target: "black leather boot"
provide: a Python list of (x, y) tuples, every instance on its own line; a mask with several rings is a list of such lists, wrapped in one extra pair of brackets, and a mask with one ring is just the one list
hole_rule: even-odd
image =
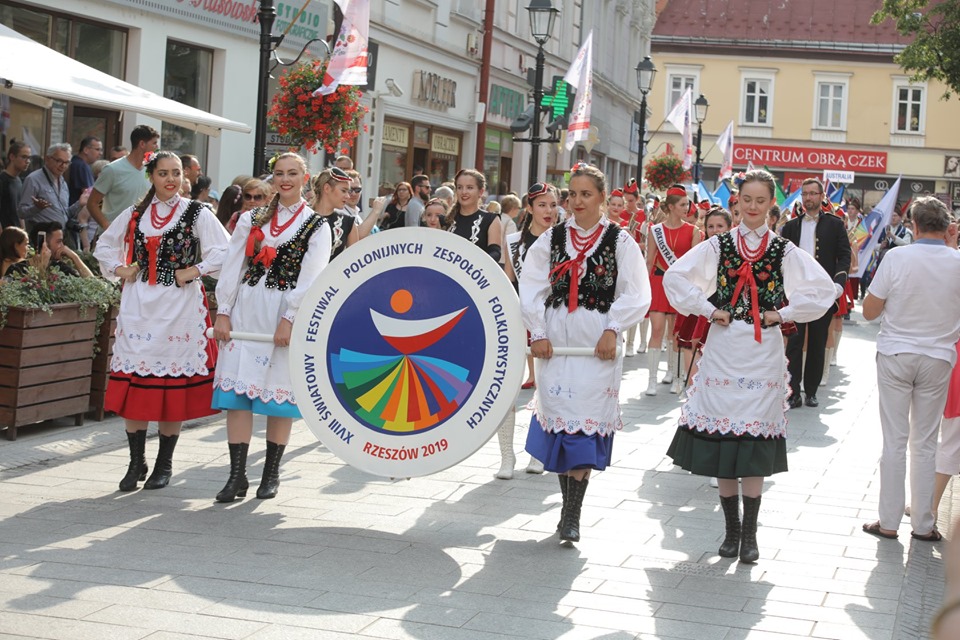
[(230, 475), (225, 485), (216, 497), (216, 502), (227, 503), (233, 502), (238, 497), (245, 497), (249, 484), (246, 474), (246, 461), (249, 443), (228, 443), (230, 458)]
[(561, 489), (562, 499), (561, 515), (557, 525), (557, 531), (559, 532), (563, 524), (564, 514), (566, 510), (567, 504), (568, 485), (566, 480), (570, 477), (566, 475), (558, 475), (558, 478)]
[(743, 496), (743, 519), (740, 552), (740, 561), (746, 563), (755, 563), (759, 558), (759, 552), (756, 534), (758, 517), (761, 501), (759, 496), (754, 498)]
[(145, 429), (144, 431), (126, 432), (130, 455), (130, 462), (126, 474), (120, 482), (119, 487), (119, 491), (132, 491), (137, 489), (137, 482), (145, 479), (148, 469), (145, 459), (145, 443), (147, 433)]
[(566, 541), (576, 542), (580, 540), (580, 519), (582, 504), (589, 481), (586, 479), (578, 481), (571, 476), (567, 476), (567, 504), (563, 514), (563, 523), (560, 533), (560, 539)]
[(732, 558), (737, 556), (740, 548), (741, 530), (739, 495), (727, 497), (720, 497), (721, 504), (724, 514), (726, 531), (725, 538), (719, 549), (718, 554), (722, 557)]
[(172, 475), (172, 457), (179, 437), (178, 435), (168, 436), (161, 435), (159, 437), (159, 447), (154, 469), (152, 473), (143, 486), (144, 490), (160, 489), (168, 485)]
[(269, 499), (273, 498), (277, 495), (279, 486), (279, 467), (280, 461), (286, 446), (267, 441), (267, 445), (266, 456), (261, 483), (257, 490), (256, 497), (259, 499)]

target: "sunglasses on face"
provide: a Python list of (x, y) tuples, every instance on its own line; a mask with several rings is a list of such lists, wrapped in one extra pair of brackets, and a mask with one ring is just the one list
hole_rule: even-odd
[(359, 194), (363, 191), (361, 187), (352, 187), (351, 189), (350, 187), (350, 192), (354, 194)]
[(265, 199), (265, 196), (262, 194), (258, 194), (244, 193), (242, 198), (246, 201), (260, 201)]

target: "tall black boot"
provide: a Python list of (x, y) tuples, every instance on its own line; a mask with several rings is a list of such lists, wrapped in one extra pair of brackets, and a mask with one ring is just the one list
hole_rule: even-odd
[(561, 489), (562, 499), (561, 515), (557, 525), (557, 531), (559, 532), (563, 526), (564, 515), (566, 511), (568, 498), (568, 483), (567, 483), (569, 476), (565, 475), (558, 475), (558, 478)]
[(257, 490), (256, 497), (259, 499), (268, 499), (273, 498), (277, 495), (279, 486), (279, 467), (280, 461), (285, 449), (285, 445), (281, 445), (273, 442), (267, 441), (266, 459), (264, 465), (263, 473), (260, 485)]
[(142, 487), (146, 490), (160, 489), (168, 485), (172, 475), (172, 458), (179, 436), (177, 435), (167, 436), (159, 435), (159, 445), (158, 452), (153, 472)]
[(249, 443), (228, 443), (230, 458), (230, 475), (225, 485), (216, 497), (216, 502), (227, 503), (233, 502), (238, 497), (245, 497), (249, 484), (246, 474), (246, 461)]
[(725, 538), (719, 549), (718, 554), (722, 557), (732, 558), (737, 556), (740, 548), (741, 530), (739, 495), (727, 497), (720, 496), (721, 505), (724, 513), (726, 531)]
[(130, 462), (126, 474), (120, 482), (119, 487), (119, 491), (132, 491), (137, 489), (137, 482), (145, 479), (148, 469), (145, 459), (145, 443), (147, 434), (146, 430), (131, 432), (126, 432), (130, 455)]
[(566, 541), (576, 542), (580, 540), (580, 530), (579, 532), (581, 510), (583, 501), (589, 481), (588, 479), (581, 480), (577, 480), (571, 476), (567, 476), (567, 503), (563, 515), (563, 524), (560, 531), (560, 539)]
[(752, 498), (747, 496), (743, 496), (743, 518), (742, 533), (740, 551), (740, 561), (746, 563), (755, 563), (759, 558), (759, 552), (756, 534), (757, 530), (757, 522), (761, 501), (761, 497)]

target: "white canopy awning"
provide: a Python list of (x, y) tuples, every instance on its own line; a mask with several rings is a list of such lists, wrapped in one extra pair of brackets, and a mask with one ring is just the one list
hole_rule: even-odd
[(128, 83), (76, 61), (30, 39), (0, 24), (0, 51), (6, 52), (0, 59), (0, 93), (49, 109), (51, 99), (62, 100), (114, 110), (126, 110), (157, 118), (167, 123), (218, 137), (222, 130), (250, 133), (251, 128), (245, 124), (233, 121), (184, 105)]

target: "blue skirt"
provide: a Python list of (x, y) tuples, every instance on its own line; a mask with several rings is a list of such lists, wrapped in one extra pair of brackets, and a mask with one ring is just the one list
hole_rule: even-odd
[(278, 403), (274, 401), (264, 402), (258, 398), (250, 398), (243, 394), (239, 394), (231, 391), (224, 391), (216, 387), (213, 391), (212, 408), (225, 411), (234, 410), (248, 411), (258, 415), (297, 419), (303, 418), (296, 404), (288, 403)]
[(590, 469), (603, 470), (610, 464), (612, 456), (613, 434), (602, 436), (597, 434), (589, 435), (578, 433), (571, 434), (564, 432), (557, 433), (544, 431), (535, 414), (531, 418), (526, 441), (525, 450), (536, 459), (542, 462), (546, 471), (561, 473), (576, 469)]

